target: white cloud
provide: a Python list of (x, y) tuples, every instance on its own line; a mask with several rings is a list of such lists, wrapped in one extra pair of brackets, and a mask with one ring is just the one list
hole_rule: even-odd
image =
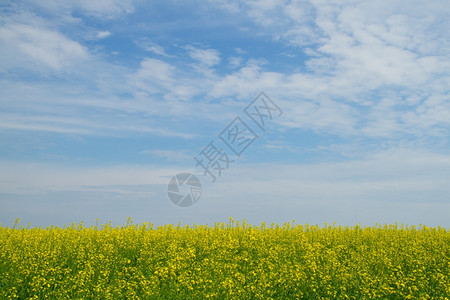
[(171, 57), (171, 55), (167, 54), (164, 48), (161, 46), (147, 39), (140, 39), (135, 41), (136, 44), (141, 47), (147, 51), (154, 53), (154, 54), (167, 57)]
[(139, 69), (133, 77), (134, 84), (144, 90), (150, 93), (159, 93), (164, 92), (169, 89), (175, 82), (174, 73), (176, 68), (161, 60), (149, 58), (145, 58), (141, 63)]
[(172, 161), (187, 161), (192, 160), (192, 156), (188, 155), (185, 151), (181, 150), (182, 151), (172, 150), (144, 150), (140, 152), (142, 154), (151, 155), (164, 158), (169, 160)]
[[(317, 60), (310, 61), (309, 66), (316, 72), (319, 65), (326, 65), (326, 71), (333, 76), (351, 80), (348, 84), (365, 88), (374, 89), (386, 84), (397, 84), (411, 86), (422, 84), (430, 79), (433, 74), (443, 74), (448, 67), (448, 52), (442, 51), (450, 47), (444, 37), (447, 20), (444, 16), (450, 9), (444, 6), (442, 1), (432, 1), (426, 5), (419, 1), (412, 1), (405, 10), (403, 1), (366, 1), (362, 3), (355, 3), (351, 1), (343, 1), (336, 5), (325, 1), (297, 1), (286, 4), (275, 1), (250, 1), (245, 4), (241, 3), (242, 9), (258, 24), (263, 26), (267, 35), (271, 35), (274, 39), (288, 42), (303, 48), (311, 43), (316, 45), (321, 62)], [(337, 85), (337, 89), (346, 87)]]
[[(290, 74), (274, 72), (262, 65), (248, 65), (218, 80), (210, 93), (214, 97), (238, 96), (243, 98), (259, 89), (287, 100), (285, 104), (288, 108), (284, 124), (288, 126), (316, 129), (336, 133), (389, 138), (410, 134), (427, 135), (448, 135), (448, 93), (450, 58), (447, 51), (450, 47), (445, 29), (449, 22), (445, 16), (450, 10), (442, 1), (432, 1), (426, 4), (416, 0), (405, 8), (403, 1), (368, 1), (360, 3), (345, 1), (335, 4), (324, 1), (297, 1), (286, 4), (274, 1), (230, 1), (230, 3), (239, 3), (240, 11), (245, 13), (264, 29), (264, 33), (275, 40), (297, 46), (299, 50), (311, 55), (305, 62), (307, 69), (301, 72)], [(413, 95), (419, 95), (422, 100), (414, 104), (406, 102)], [(425, 106), (428, 98), (434, 104)]]
[(220, 55), (218, 51), (214, 49), (203, 49), (197, 48), (190, 46), (191, 47), (187, 47), (190, 57), (195, 60), (199, 62), (199, 63), (208, 67), (210, 67), (217, 64), (221, 61)]
[[(145, 58), (141, 63), (139, 68), (134, 74), (129, 77), (131, 85), (137, 87), (139, 90), (151, 95), (162, 95), (163, 98), (169, 100), (186, 100), (191, 99), (194, 95), (199, 94), (207, 83), (207, 79), (200, 83), (198, 77), (193, 76), (192, 72), (189, 74), (173, 65), (162, 60), (150, 58)], [(188, 107), (182, 103), (173, 103), (175, 104), (169, 107), (165, 107), (171, 112), (176, 113), (183, 111), (188, 114), (190, 110), (184, 110)]]
[[(449, 47), (439, 34), (429, 32), (439, 19), (427, 18), (427, 11), (437, 11), (436, 5), (426, 8), (425, 13), (412, 8), (405, 12), (399, 9), (399, 4), (395, 3), (384, 9), (375, 2), (355, 5), (346, 3), (335, 5), (317, 1), (303, 6), (304, 2), (295, 2), (285, 5), (271, 1), (246, 3), (228, 2), (241, 13), (246, 13), (270, 35), (281, 42), (300, 46), (299, 50), (315, 55), (305, 61), (307, 69), (288, 74), (271, 71), (271, 62), (266, 62), (251, 60), (246, 63), (239, 57), (225, 58), (233, 69), (228, 74), (218, 75), (214, 69), (221, 60), (221, 55), (217, 50), (198, 48), (190, 46), (184, 48), (196, 63), (191, 65), (180, 65), (168, 55), (162, 46), (149, 41), (138, 44), (154, 54), (159, 55), (162, 59), (148, 58), (143, 59), (138, 70), (121, 70), (116, 79), (117, 84), (125, 78), (129, 87), (125, 89), (141, 100), (133, 106), (124, 104), (127, 110), (142, 111), (152, 114), (179, 115), (201, 115), (195, 110), (200, 110), (203, 116), (208, 116), (208, 106), (191, 103), (203, 98), (227, 98), (250, 99), (262, 89), (270, 95), (280, 99), (288, 112), (281, 124), (289, 128), (309, 128), (317, 131), (344, 135), (360, 135), (374, 137), (394, 138), (401, 134), (426, 134), (443, 135), (448, 133), (448, 103), (445, 96), (448, 91), (448, 54), (441, 50)], [(56, 67), (64, 61), (52, 56), (40, 62)], [(317, 38), (313, 44), (297, 43), (308, 36)], [(273, 20), (286, 19), (280, 23), (261, 20), (267, 14), (271, 15)], [(420, 99), (411, 105), (411, 95), (420, 95)], [(189, 101), (189, 105), (182, 103), (171, 103), (175, 100)], [(155, 99), (169, 100), (166, 104)], [(393, 102), (389, 106), (385, 105), (387, 101)]]
[(232, 73), (217, 79), (210, 92), (210, 95), (214, 97), (222, 97), (237, 96), (240, 98), (248, 98), (263, 90), (269, 92), (280, 86), (280, 84), (284, 76), (284, 74), (276, 72), (264, 72), (262, 68), (265, 62), (258, 60), (249, 60), (244, 66)]
[(154, 53), (158, 55), (167, 56), (169, 56), (162, 47), (156, 44), (153, 44), (145, 48), (146, 50)]
[[(177, 115), (182, 114), (197, 114), (199, 109), (202, 104), (196, 101), (192, 101), (194, 97), (205, 94), (219, 77), (205, 63), (176, 66), (173, 62), (170, 63), (159, 59), (149, 58), (145, 58), (141, 63), (139, 69), (132, 75), (129, 78), (131, 85), (138, 88), (137, 95), (141, 92), (152, 95), (161, 95), (161, 97), (169, 101), (170, 107), (166, 107), (171, 112)], [(190, 102), (174, 102), (172, 101), (185, 101), (190, 100)], [(199, 110), (204, 111), (204, 109)]]
[(0, 46), (0, 54), (3, 58), (0, 63), (1, 68), (5, 70), (17, 68), (30, 69), (38, 67), (44, 67), (59, 71), (67, 67), (71, 67), (77, 62), (85, 60), (89, 58), (89, 54), (86, 48), (74, 41), (67, 38), (58, 32), (49, 30), (44, 28), (38, 28), (23, 24), (7, 24), (0, 28), (0, 38), (2, 46)]
[(231, 57), (228, 59), (230, 67), (232, 68), (236, 68), (240, 66), (242, 62), (242, 58), (240, 57)]
[(4, 171), (0, 173), (0, 192), (5, 193), (32, 194), (39, 193), (44, 193), (52, 191), (79, 191), (88, 188), (91, 190), (98, 188), (101, 190), (106, 186), (134, 186), (156, 184), (167, 184), (169, 178), (181, 170), (173, 168), (165, 168), (150, 166), (119, 165), (108, 167), (92, 167), (88, 168), (82, 167), (66, 167), (50, 164), (28, 163), (17, 163), (0, 161), (1, 169)]
[(23, 10), (37, 7), (39, 10), (43, 9), (48, 13), (52, 14), (55, 17), (62, 19), (72, 19), (71, 14), (75, 11), (80, 12), (86, 15), (104, 19), (111, 19), (118, 18), (135, 11), (133, 0), (101, 0), (97, 1), (81, 0), (74, 1), (72, 0), (59, 0), (61, 1), (44, 0), (38, 1), (26, 0), (21, 3), (15, 3), (15, 5)]
[(112, 34), (108, 31), (99, 31), (97, 34), (97, 38), (99, 39), (103, 39), (110, 36)]
[[(5, 129), (36, 131), (97, 136), (122, 136), (130, 133), (146, 133), (159, 136), (174, 136), (188, 139), (192, 138), (194, 134), (181, 131), (177, 129), (173, 130), (168, 127), (166, 123), (150, 122), (141, 117), (137, 118), (132, 115), (124, 119), (122, 110), (127, 108), (124, 105), (117, 107), (113, 105), (106, 105), (102, 106), (90, 101), (83, 109), (83, 104), (75, 105), (67, 105), (67, 111), (62, 111), (60, 106), (58, 110), (50, 111), (55, 115), (45, 115), (42, 111), (39, 115), (31, 116), (26, 112), (16, 114), (12, 113), (0, 113), (0, 128)], [(107, 117), (90, 112), (86, 108), (91, 109), (95, 107), (97, 108), (101, 107), (109, 112), (111, 116)], [(76, 117), (72, 117), (74, 110), (85, 112)], [(112, 108), (121, 108), (113, 113)], [(44, 111), (45, 105), (41, 105), (40, 109)]]
[[(393, 85), (414, 86), (426, 83), (434, 72), (440, 73), (444, 70), (435, 63), (438, 58), (417, 52), (416, 37), (422, 36), (432, 24), (426, 19), (426, 15), (410, 20), (404, 16), (395, 15), (391, 16), (385, 14), (392, 5), (382, 11), (367, 8), (363, 10), (357, 6), (353, 7), (343, 7), (331, 14), (323, 7), (318, 7), (318, 13), (317, 24), (324, 32), (328, 39), (317, 51), (334, 58), (329, 66), (328, 70), (333, 70), (334, 74), (353, 81), (349, 84), (358, 84), (367, 89), (374, 89), (386, 85)], [(387, 22), (394, 17), (398, 20), (409, 21), (405, 24), (398, 24), (401, 21), (386, 23), (385, 18), (389, 18)], [(422, 24), (422, 28), (410, 26), (412, 22), (416, 24)], [(339, 20), (334, 23), (330, 20)]]
[(76, 8), (81, 9), (84, 13), (92, 15), (96, 17), (109, 18), (115, 18), (127, 14), (132, 13), (134, 10), (133, 0), (100, 0), (96, 1), (84, 0), (78, 0), (73, 2), (73, 6)]

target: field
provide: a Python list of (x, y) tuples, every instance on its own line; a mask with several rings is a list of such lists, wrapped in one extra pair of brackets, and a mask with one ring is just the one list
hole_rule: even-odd
[(325, 225), (321, 226), (299, 225), (292, 223), (252, 226), (243, 221), (237, 222), (230, 219), (229, 223), (219, 223), (212, 226), (183, 226), (168, 225), (155, 228), (150, 223), (134, 224), (130, 220), (122, 226), (114, 227), (109, 224), (87, 228), (80, 224), (62, 228), (54, 227), (44, 228), (0, 227), (0, 299), (254, 299), (450, 299), (450, 230), (443, 228), (412, 227), (395, 225), (379, 225), (372, 227)]

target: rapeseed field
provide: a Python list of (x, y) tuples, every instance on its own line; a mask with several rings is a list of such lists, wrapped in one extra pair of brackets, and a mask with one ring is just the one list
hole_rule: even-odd
[(133, 224), (130, 220), (122, 226), (114, 227), (110, 224), (86, 228), (82, 223), (68, 227), (29, 228), (0, 226), (0, 299), (289, 299), (450, 299), (450, 233), (449, 229), (392, 225), (377, 225), (372, 227), (327, 225), (317, 226), (286, 223), (282, 226), (262, 224), (258, 226), (231, 220), (227, 223), (218, 223), (212, 226), (180, 226), (170, 225), (155, 227), (151, 223)]

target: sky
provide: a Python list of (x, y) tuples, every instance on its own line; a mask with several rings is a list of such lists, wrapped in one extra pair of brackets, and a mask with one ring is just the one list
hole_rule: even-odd
[[(212, 224), (233, 218), (257, 225), (263, 222), (355, 225), (400, 224), (450, 227), (450, 71), (450, 7), (445, 0), (291, 1), (257, 0), (149, 1), (120, 0), (78, 1), (1, 1), (0, 8), (0, 224), (8, 227), (19, 217), (22, 225), (40, 226), (103, 223), (124, 224), (129, 216), (135, 223), (172, 224)], [(170, 200), (168, 190), (175, 175), (190, 173), (201, 183), (201, 197), (190, 207), (179, 207)], [(179, 194), (190, 193), (185, 183)]]

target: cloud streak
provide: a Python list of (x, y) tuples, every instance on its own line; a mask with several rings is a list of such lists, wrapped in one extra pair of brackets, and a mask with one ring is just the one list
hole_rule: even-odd
[(31, 69), (40, 67), (49, 68), (56, 71), (61, 71), (68, 67), (72, 66), (77, 62), (85, 60), (89, 58), (88, 52), (83, 46), (76, 42), (69, 39), (57, 32), (48, 30), (44, 28), (36, 28), (28, 25), (20, 24), (10, 24), (0, 28), (0, 37), (3, 45), (0, 49), (3, 58), (1, 66), (3, 72), (17, 68)]

